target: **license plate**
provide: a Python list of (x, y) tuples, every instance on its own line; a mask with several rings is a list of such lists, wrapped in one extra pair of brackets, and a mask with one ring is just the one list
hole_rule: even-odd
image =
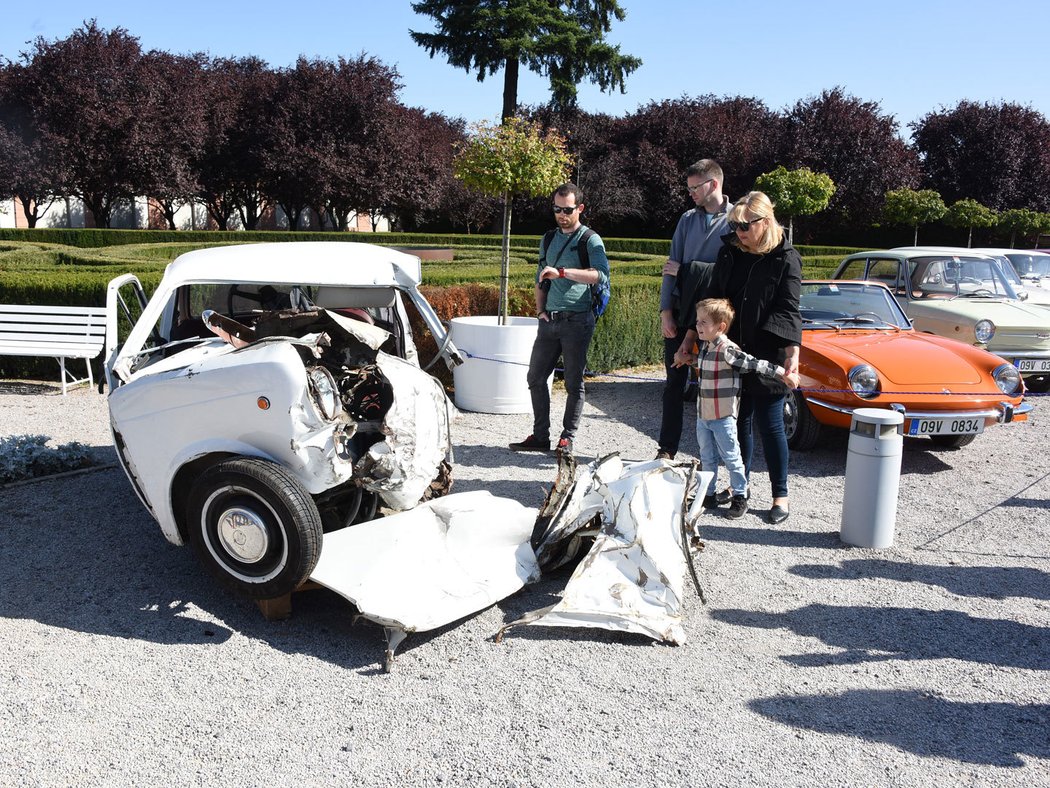
[(1017, 359), (1015, 363), (1019, 372), (1050, 372), (1050, 359)]
[(979, 434), (984, 432), (984, 419), (979, 417), (962, 417), (956, 418), (947, 417), (939, 418), (911, 419), (907, 434), (911, 436)]

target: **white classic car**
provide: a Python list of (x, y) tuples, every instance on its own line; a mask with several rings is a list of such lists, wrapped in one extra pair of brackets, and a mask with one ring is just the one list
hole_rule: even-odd
[(352, 242), (282, 242), (209, 248), (184, 254), (171, 263), (150, 300), (136, 277), (126, 274), (111, 281), (107, 298), (106, 373), (112, 433), (119, 458), (135, 490), (172, 544), (190, 543), (202, 561), (228, 587), (260, 600), (283, 596), (309, 577), (319, 558), (323, 533), (372, 519), (378, 510), (403, 511), (451, 487), (450, 421), (455, 411), (439, 382), (420, 368), (406, 308), (411, 304), (435, 338), (447, 365), (462, 361), (433, 310), (417, 289), (422, 274), (419, 258), (388, 248)]
[(1050, 389), (1050, 315), (1045, 308), (1021, 301), (995, 261), (986, 255), (938, 247), (902, 247), (894, 249), (862, 252), (846, 257), (831, 278), (838, 280), (868, 280), (887, 284), (917, 331), (935, 334), (980, 347), (1005, 359), (1016, 367), (1029, 391), (1042, 393)]

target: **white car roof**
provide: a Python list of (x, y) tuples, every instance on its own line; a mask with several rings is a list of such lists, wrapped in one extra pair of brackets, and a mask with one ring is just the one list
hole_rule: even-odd
[(1050, 254), (1036, 250), (1029, 249), (1007, 248), (981, 248), (974, 250), (986, 254), (1004, 255), (1015, 254), (1021, 254), (1039, 257), (1040, 256), (1045, 257), (1050, 256)]
[(266, 284), (285, 283), (309, 285), (414, 287), (421, 282), (421, 267), (419, 258), (391, 248), (372, 244), (346, 241), (292, 241), (232, 245), (196, 250), (181, 255), (165, 269), (164, 285), (175, 288), (182, 284), (199, 282), (216, 283), (257, 283)]
[(950, 254), (958, 256), (966, 256), (980, 258), (987, 257), (989, 250), (984, 250), (959, 247), (929, 245), (931, 246), (918, 246), (896, 247), (890, 251), (896, 251), (908, 253), (917, 253), (928, 252)]

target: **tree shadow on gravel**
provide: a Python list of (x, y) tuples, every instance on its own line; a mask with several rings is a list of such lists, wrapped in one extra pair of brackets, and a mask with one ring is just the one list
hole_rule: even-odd
[[(4, 514), (0, 530), (4, 559), (0, 564), (0, 619), (27, 620), (68, 631), (174, 646), (208, 646), (226, 643), (235, 632), (289, 654), (307, 654), (340, 667), (370, 671), (382, 668), (385, 650), (384, 630), (375, 626), (353, 626), (354, 607), (345, 599), (325, 590), (294, 593), (291, 619), (268, 622), (253, 601), (229, 592), (202, 567), (190, 549), (169, 544), (132, 491), (122, 471), (116, 468), (93, 473), (45, 480), (0, 490), (0, 509)], [(397, 652), (404, 652), (457, 625), (410, 637)]]
[(840, 565), (800, 564), (788, 569), (794, 575), (817, 580), (852, 580), (885, 579), (903, 582), (913, 582), (939, 586), (959, 596), (1005, 599), (1011, 597), (1050, 600), (1050, 573), (1030, 567), (944, 566), (915, 564), (876, 559), (844, 560)]
[(889, 745), (920, 756), (944, 758), (966, 763), (1018, 768), (1026, 765), (1021, 755), (1050, 759), (1050, 738), (1046, 734), (1050, 721), (1050, 704), (973, 703), (952, 701), (920, 690), (851, 690), (838, 695), (783, 696), (753, 700), (748, 705), (756, 713), (789, 726), (824, 733), (848, 736)]
[(709, 523), (706, 515), (700, 524), (699, 532), (701, 540), (779, 547), (833, 549), (848, 549), (840, 540), (838, 531), (818, 533), (786, 529), (782, 526), (747, 527), (722, 525), (718, 523)]
[(52, 384), (43, 382), (20, 381), (14, 380), (2, 380), (0, 383), (0, 395), (18, 395), (33, 396), (48, 395), (61, 396), (61, 383)]
[(768, 613), (735, 609), (711, 610), (712, 618), (732, 625), (765, 629), (787, 629), (803, 637), (815, 638), (840, 651), (782, 656), (782, 660), (801, 667), (820, 667), (861, 664), (872, 662), (953, 659), (968, 662), (1034, 670), (1050, 670), (1050, 629), (1007, 620), (979, 618), (958, 611), (909, 608), (847, 607), (819, 604), (811, 604), (785, 613)]

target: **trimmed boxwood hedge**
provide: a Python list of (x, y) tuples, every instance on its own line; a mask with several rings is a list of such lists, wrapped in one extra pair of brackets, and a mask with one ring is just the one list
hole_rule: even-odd
[[(453, 247), (454, 261), (423, 261), (423, 288), (443, 319), (470, 314), (495, 314), (496, 292), (500, 268), (499, 236), (435, 235), (387, 233), (187, 232), (120, 230), (0, 229), (0, 303), (104, 305), (107, 282), (121, 273), (136, 273), (149, 293), (157, 287), (167, 263), (191, 249), (255, 241), (334, 240), (353, 242), (382, 242), (386, 245)], [(605, 239), (613, 281), (613, 295), (609, 309), (599, 322), (589, 356), (589, 367), (598, 371), (662, 362), (662, 341), (658, 327), (658, 297), (661, 265), (666, 258), (668, 242), (639, 239)], [(540, 236), (513, 236), (511, 251), (512, 313), (531, 316), (533, 309), (532, 285)], [(802, 247), (805, 278), (827, 277), (851, 249), (831, 247)], [(0, 356), (0, 377), (56, 377), (53, 360)], [(445, 289), (459, 293), (474, 285), (487, 295), (465, 301), (461, 296), (445, 299), (440, 293)]]

